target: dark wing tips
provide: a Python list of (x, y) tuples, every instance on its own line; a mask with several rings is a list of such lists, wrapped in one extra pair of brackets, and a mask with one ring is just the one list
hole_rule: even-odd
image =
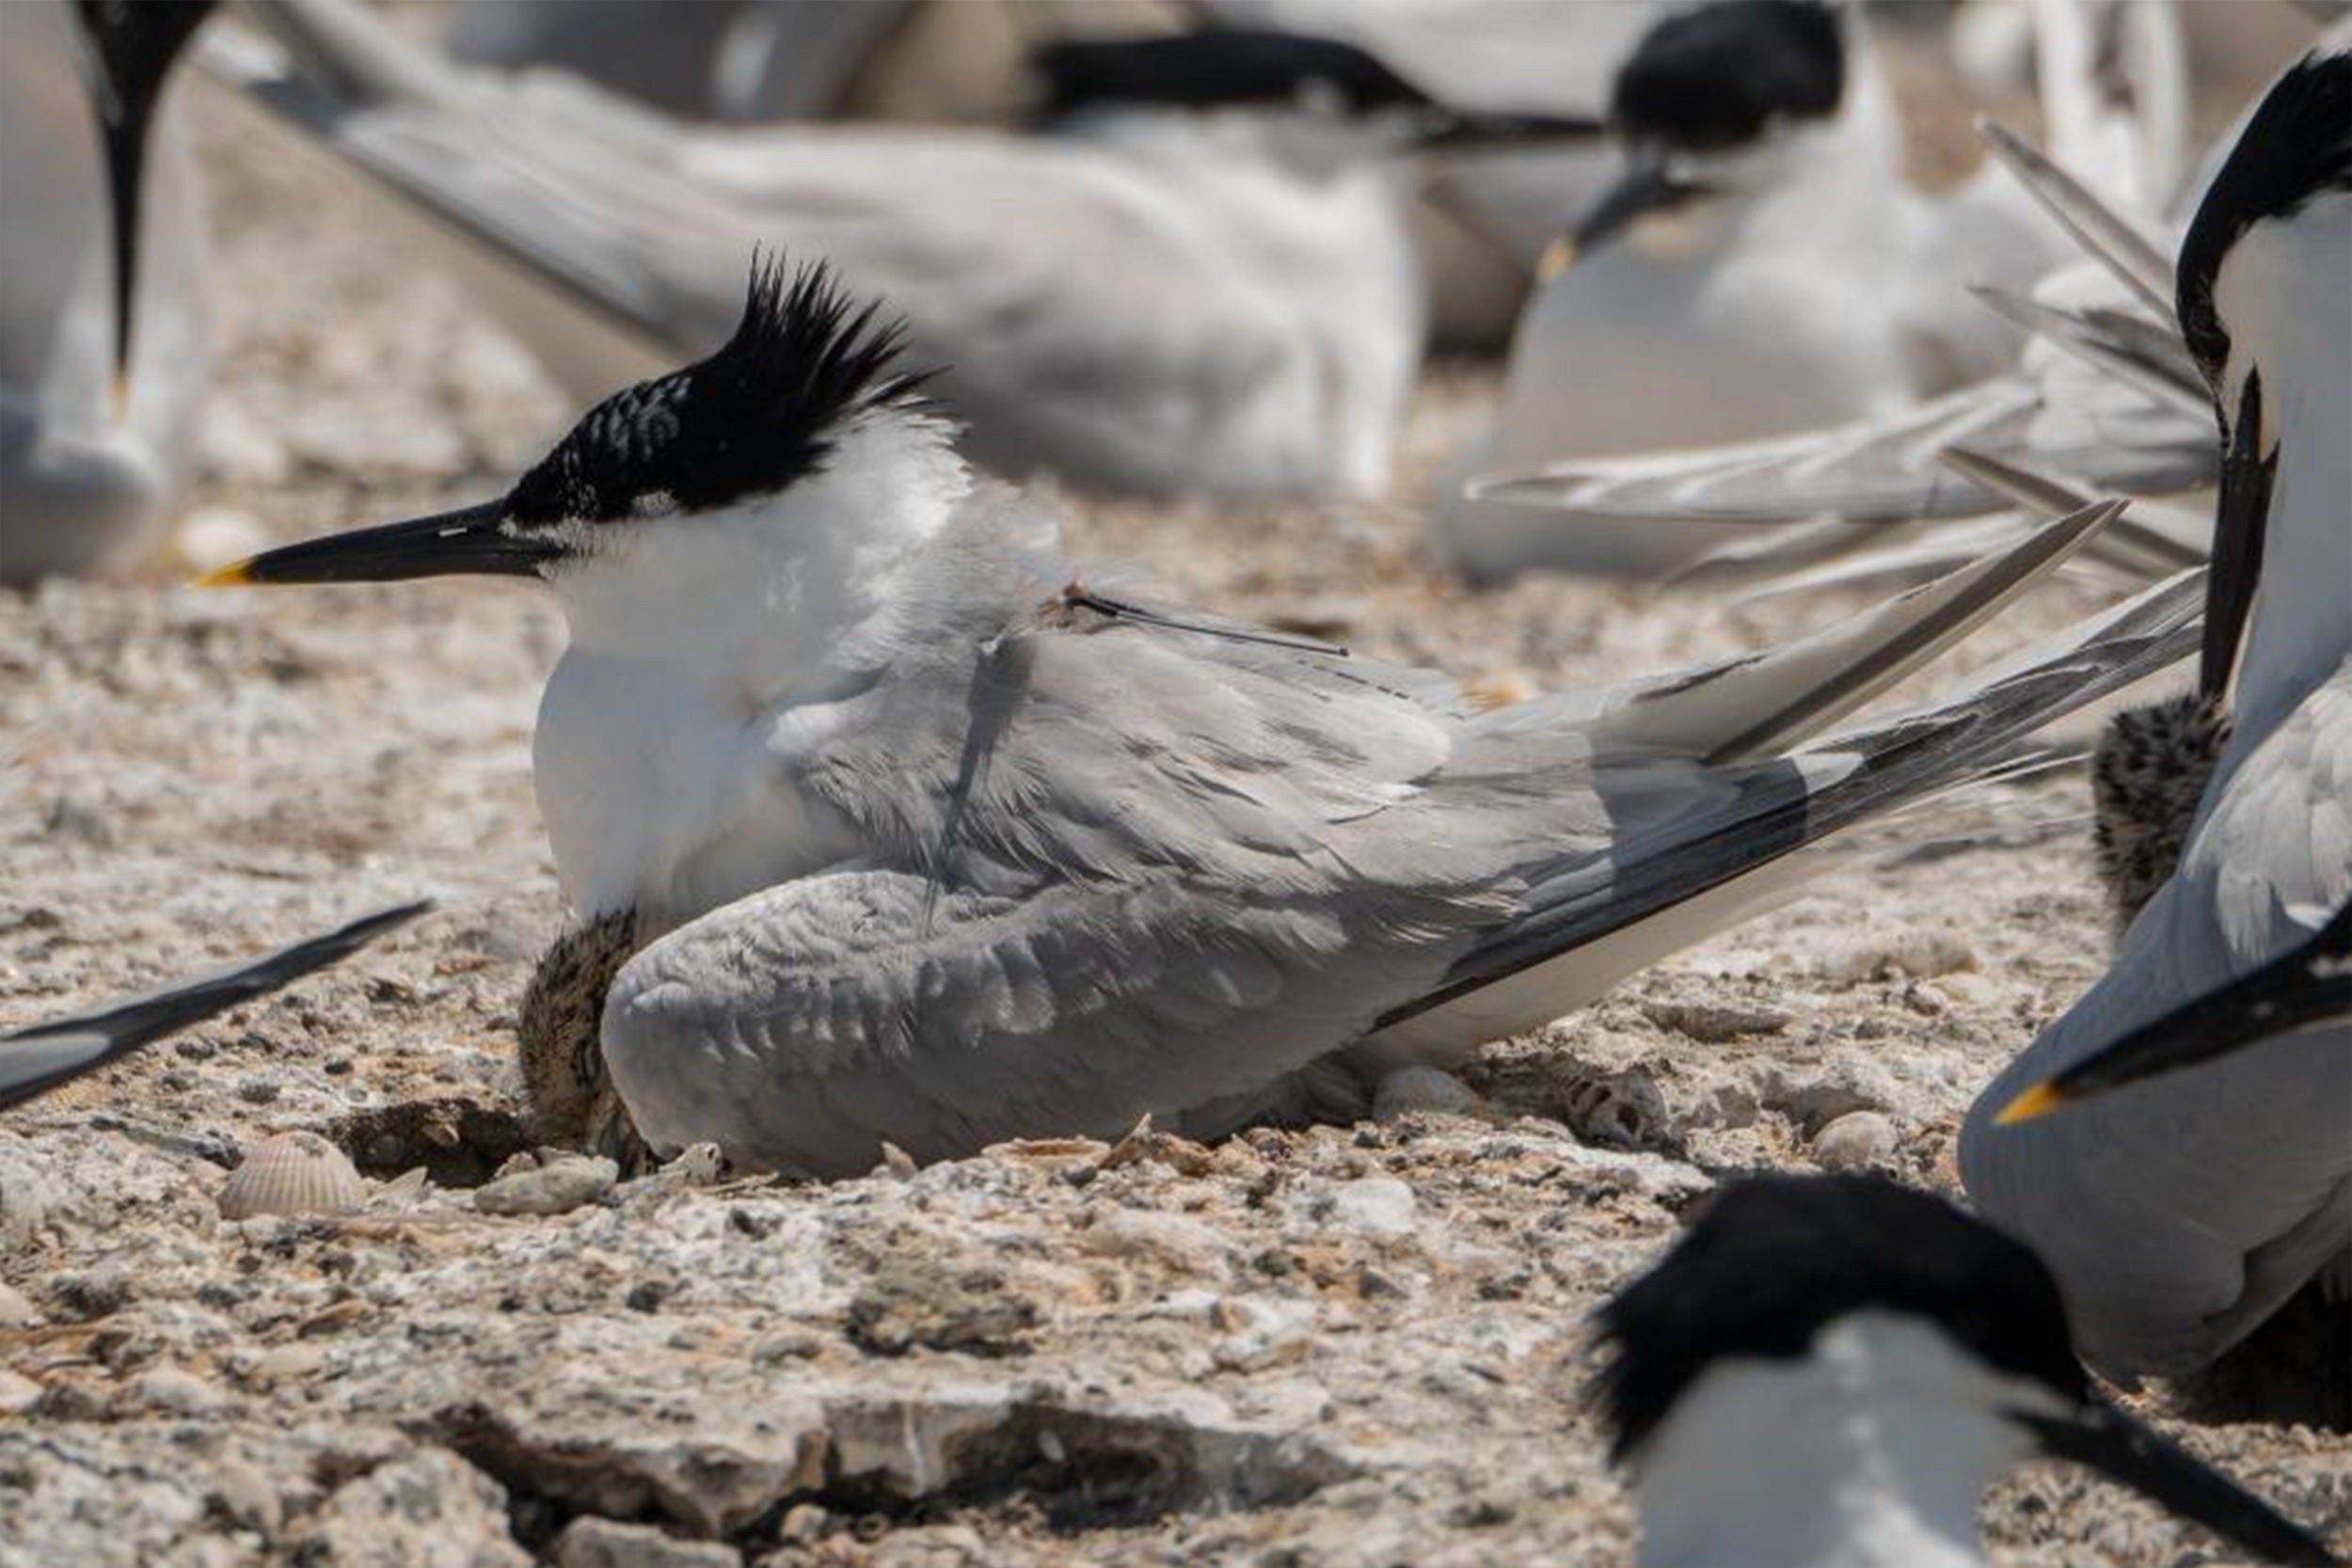
[(2308, 53), (2272, 85), (2208, 187), (2184, 239), (2176, 266), (2176, 309), (2187, 345), (2210, 382), (2217, 384), (2228, 358), (2231, 341), (2215, 308), (2214, 290), (2222, 262), (2240, 236), (2265, 218), (2289, 216), (2322, 191), (2352, 189), (2352, 52)]
[(1315, 83), (1335, 91), (1353, 111), (1432, 105), (1429, 95), (1363, 47), (1344, 40), (1266, 29), (1217, 25), (1163, 37), (1056, 40), (1040, 45), (1030, 53), (1030, 65), (1041, 83), (1041, 116), (1048, 119), (1101, 103), (1145, 103), (1199, 108), (1292, 102)]
[(2075, 1402), (2087, 1397), (2088, 1382), (2070, 1347), (2060, 1297), (2047, 1271), (2026, 1248), (1937, 1197), (1871, 1176), (1766, 1176), (1727, 1187), (1662, 1260), (1598, 1309), (1599, 1338), (1611, 1356), (1592, 1386), (1618, 1463), (1627, 1459), (1663, 1423), (1677, 1402), (1713, 1364), (1729, 1359), (1792, 1360), (1805, 1355), (1822, 1328), (1851, 1313), (1872, 1309), (1923, 1318), (1994, 1366), (2038, 1380)]

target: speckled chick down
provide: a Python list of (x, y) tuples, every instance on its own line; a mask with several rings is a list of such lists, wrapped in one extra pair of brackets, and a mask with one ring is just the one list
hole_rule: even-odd
[(2174, 869), (2207, 782), (2231, 735), (2230, 719), (2218, 705), (2193, 691), (2115, 714), (2103, 733), (2091, 761), (2098, 870), (2112, 909), (2114, 928), (2120, 936)]
[(605, 1000), (618, 969), (644, 944), (634, 911), (621, 911), (567, 930), (543, 955), (523, 997), (517, 1020), (519, 1062), (531, 1136), (546, 1144), (580, 1148), (614, 1159), (626, 1174), (650, 1167), (652, 1163), (607, 1074), (598, 1039)]

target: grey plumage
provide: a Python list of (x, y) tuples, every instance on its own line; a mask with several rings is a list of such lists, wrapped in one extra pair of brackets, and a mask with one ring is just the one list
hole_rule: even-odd
[[(1712, 767), (1674, 737), (1722, 701), (1749, 719), (1753, 659), (1683, 677), (1472, 715), (1438, 677), (1270, 645), (1063, 614), (1052, 558), (1008, 546), (1041, 531), (1002, 491), (971, 504), (931, 552), (823, 747), (784, 759), (793, 785), (850, 821), (864, 851), (846, 868), (788, 881), (707, 913), (654, 942), (621, 970), (605, 1014), (603, 1046), (617, 1085), (656, 1148), (714, 1138), (739, 1159), (829, 1173), (867, 1169), (882, 1139), (929, 1160), (1020, 1134), (1120, 1132), (1139, 1116), (1268, 1091), (1351, 1041), (1426, 1054), (1433, 1038), (1466, 1046), (1558, 1016), (1643, 960), (1611, 958), (1607, 937), (1769, 876), (1829, 832), (1979, 772), (2028, 729), (2190, 646), (2197, 583), (2184, 578), (1971, 697), (1788, 755)], [(1600, 967), (1581, 981), (1541, 972), (1580, 951)]]

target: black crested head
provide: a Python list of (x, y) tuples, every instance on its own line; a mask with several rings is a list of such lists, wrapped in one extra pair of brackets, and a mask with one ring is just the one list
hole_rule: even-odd
[(2229, 250), (2251, 227), (2265, 219), (2288, 217), (2324, 192), (2352, 190), (2352, 53), (2306, 54), (2271, 87), (2205, 193), (2181, 246), (2176, 272), (2176, 311), (2188, 347), (2218, 397), (2231, 349), (2230, 335), (2219, 318), (2214, 289)]
[(1168, 37), (1098, 40), (1061, 40), (1041, 46), (1031, 57), (1045, 87), (1041, 112), (1048, 118), (1104, 103), (1149, 103), (1194, 107), (1295, 103), (1317, 91), (1327, 92), (1347, 111), (1360, 114), (1392, 107), (1423, 108), (1433, 105), (1429, 96), (1361, 47), (1337, 40), (1259, 29), (1214, 27)]
[(886, 405), (911, 405), (925, 376), (890, 373), (903, 337), (904, 322), (880, 320), (878, 304), (855, 305), (822, 261), (789, 275), (781, 259), (755, 260), (742, 320), (726, 344), (704, 360), (618, 392), (587, 412), (546, 457), (516, 482), (505, 501), (504, 516), (528, 529), (569, 521), (605, 521), (676, 509), (705, 511), (752, 496), (775, 493), (822, 467), (845, 425), (861, 413)]
[(1611, 119), (1625, 137), (1690, 151), (1718, 151), (1754, 142), (1774, 121), (1820, 119), (1835, 114), (1843, 97), (1847, 75), (1845, 38), (1838, 14), (1821, 0), (1723, 0), (1665, 19), (1648, 32), (1618, 71), (1612, 95)]
[(2031, 1251), (1938, 1198), (1874, 1177), (1772, 1177), (1746, 1180), (1724, 1191), (1661, 1263), (1613, 1298), (1598, 1313), (1603, 1338), (1614, 1354), (1595, 1386), (1613, 1435), (1612, 1458), (1622, 1462), (1662, 1423), (1677, 1400), (1715, 1363), (1731, 1359), (1795, 1360), (1807, 1354), (1820, 1330), (1851, 1313), (1871, 1310), (1919, 1317), (1997, 1369), (2040, 1382), (2075, 1403), (2088, 1398), (2087, 1377), (2073, 1354), (2058, 1289)]

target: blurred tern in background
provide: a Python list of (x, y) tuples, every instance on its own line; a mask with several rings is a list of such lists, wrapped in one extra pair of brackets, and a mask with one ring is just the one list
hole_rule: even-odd
[[(1025, 129), (1035, 96), (1030, 56), (1039, 40), (1131, 39), (1205, 28), (1274, 30), (1345, 40), (1386, 61), (1410, 62), (1414, 83), (1455, 109), (1595, 117), (1605, 103), (1613, 70), (1661, 8), (1658, 0), (1619, 0), (1608, 5), (1532, 5), (1524, 0), (703, 0), (683, 15), (665, 0), (603, 0), (587, 15), (575, 0), (471, 0), (457, 7), (445, 39), (457, 58), (507, 69), (564, 69), (675, 116), (744, 123), (799, 119)], [(1424, 274), (1432, 347), (1492, 354), (1502, 351), (1559, 211), (1599, 188), (1615, 163), (1604, 137), (1518, 146), (1447, 144), (1416, 159), (1419, 192), (1407, 210)]]
[(1146, 1113), (1201, 1136), (1259, 1116), (1355, 1113), (1365, 1079), (1405, 1063), (1448, 1064), (1584, 1004), (1628, 974), (1783, 897), (1820, 866), (1830, 835), (2001, 771), (2023, 735), (2193, 648), (2198, 584), (2185, 578), (2117, 609), (1939, 705), (1833, 736), (1833, 727), (2054, 568), (2114, 511), (2091, 507), (2010, 551), (1797, 642), (1715, 667), (1476, 713), (1446, 680), (1090, 587), (1062, 553), (1056, 515), (966, 467), (948, 419), (894, 367), (898, 333), (839, 295), (823, 272), (757, 268), (737, 335), (712, 357), (607, 399), (504, 495), (459, 512), (291, 545), (212, 574), (213, 585), (388, 580), (468, 572), (537, 578), (556, 593), (572, 636), (540, 705), (533, 773), (565, 895), (586, 922), (629, 915), (648, 944), (622, 966), (602, 1010), (601, 1059), (638, 1129), (657, 1150), (710, 1139), (745, 1163), (835, 1175), (870, 1169), (885, 1141), (922, 1160), (959, 1156), (1009, 1136), (1121, 1132)]
[(1820, 430), (1710, 448), (1546, 464), (1521, 473), (1491, 473), (1472, 482), (1471, 495), (1551, 510), (1570, 528), (1702, 524), (1723, 541), (1677, 571), (1679, 583), (1763, 578), (1760, 594), (1946, 570), (2101, 492), (2148, 498), (2093, 547), (2101, 567), (2131, 583), (2202, 562), (2211, 521), (2174, 499), (2215, 483), (2211, 397), (2172, 317), (2169, 260), (2128, 218), (2010, 133), (1988, 122), (1981, 130), (1994, 153), (2088, 254), (2055, 270), (2026, 298), (1979, 287), (1977, 297), (2031, 337), (2017, 369), (1889, 415)]
[(185, 480), (207, 371), (202, 303), (205, 271), (194, 167), (171, 66), (210, 8), (208, 0), (134, 5), (130, 0), (19, 0), (0, 7), (0, 583), (126, 567), (148, 553), (169, 523)]
[[(1475, 478), (1471, 495), (1560, 512), (1572, 527), (1713, 524), (1723, 541), (1681, 568), (1675, 579), (1763, 594), (1930, 574), (2004, 543), (2034, 521), (2078, 506), (2086, 493), (2142, 498), (2083, 558), (2120, 581), (2144, 580), (2202, 559), (2211, 532), (2211, 489), (2218, 478), (2209, 388), (2181, 336), (2172, 303), (2172, 258), (2189, 214), (2165, 218), (2153, 239), (2148, 214), (2122, 209), (2014, 135), (1989, 121), (1979, 126), (1990, 150), (2084, 252), (2045, 277), (2027, 298), (1978, 287), (1978, 297), (2033, 336), (2017, 369), (1917, 405), (1853, 422), (1765, 439), (1629, 456), (1573, 459)], [(2186, 185), (2191, 198), (2204, 190), (2237, 137), (2234, 125)], [(2323, 49), (2352, 42), (2352, 22), (2340, 21), (2320, 36)]]
[(2096, 1394), (2070, 1346), (2067, 1319), (2051, 1275), (2028, 1249), (1938, 1198), (1871, 1176), (1773, 1177), (1745, 1180), (1718, 1195), (1666, 1258), (1599, 1309), (1600, 1335), (1613, 1355), (1597, 1384), (1615, 1458), (1633, 1466), (1645, 1568), (1953, 1568), (1983, 1562), (1976, 1518), (1983, 1491), (2030, 1459), (2080, 1464), (2207, 1529), (2257, 1560), (2322, 1565), (2336, 1561), (2320, 1540)]
[[(2058, 259), (2064, 244), (1998, 169), (1985, 168), (1949, 196), (1916, 195), (1899, 175), (1899, 130), (1858, 8), (1802, 0), (1719, 0), (1661, 21), (1617, 72), (1610, 111), (1626, 157), (1621, 180), (1577, 216), (1519, 324), (1502, 409), (1493, 435), (1467, 456), (1439, 500), (1437, 540), (1474, 579), (1546, 565), (1627, 576), (1659, 576), (1724, 540), (1722, 523), (1569, 515), (1506, 495), (1463, 496), (1457, 486), (1562, 462), (1750, 441), (1895, 413), (2012, 366), (2021, 336), (1969, 297), (1965, 284), (2026, 290)], [(2061, 154), (2124, 193), (2149, 189), (2177, 163), (2144, 150), (2132, 105), (2170, 97), (2136, 81), (2116, 95), (2088, 38), (2043, 53), (2044, 97)], [(2100, 18), (2149, 48), (2122, 53), (2178, 70), (2169, 3), (2108, 6)], [(2042, 0), (2050, 37), (2084, 35), (2088, 0)]]
[(2058, 1117), (1997, 1126), (2012, 1101), (2146, 1023), (2291, 950), (2352, 893), (2352, 56), (2339, 50), (2307, 56), (2270, 89), (2206, 193), (2179, 256), (2176, 289), (2182, 332), (2212, 388), (2222, 430), (2222, 469), (2198, 700), (2227, 708), (2233, 726), (2190, 824), (2177, 867), (2127, 928), (2110, 971), (1995, 1080), (1972, 1110), (1959, 1149), (1963, 1179), (1985, 1215), (2029, 1240), (2061, 1280), (2085, 1354), (2114, 1373), (2188, 1373), (2222, 1354), (2315, 1277), (2340, 1286), (2352, 1257), (2352, 1024), (2289, 1034)]
[(196, 980), (171, 985), (135, 998), (119, 999), (71, 1016), (0, 1034), (0, 1109), (17, 1106), (89, 1073), (119, 1062), (141, 1048), (228, 1010), (268, 994), (347, 957), (376, 937), (431, 910), (432, 904), (421, 901), (380, 911), (326, 933)]
[(294, 65), (222, 38), (204, 61), (430, 217), (440, 253), (464, 265), (488, 306), (575, 392), (589, 396), (723, 340), (739, 286), (740, 258), (758, 242), (833, 259), (905, 306), (921, 353), (948, 366), (939, 384), (971, 421), (974, 457), (1010, 475), (1045, 467), (1089, 487), (1163, 497), (1268, 498), (1375, 492), (1384, 487), (1394, 424), (1421, 359), (1422, 303), (1391, 173), (1381, 158), (1415, 141), (1590, 134), (1590, 124), (1453, 114), (1359, 50), (1280, 34), (1217, 32), (1123, 45), (1068, 44), (1041, 57), (1061, 135), (858, 129), (690, 130), (565, 78), (509, 78), (455, 68), (344, 0), (253, 0)]

